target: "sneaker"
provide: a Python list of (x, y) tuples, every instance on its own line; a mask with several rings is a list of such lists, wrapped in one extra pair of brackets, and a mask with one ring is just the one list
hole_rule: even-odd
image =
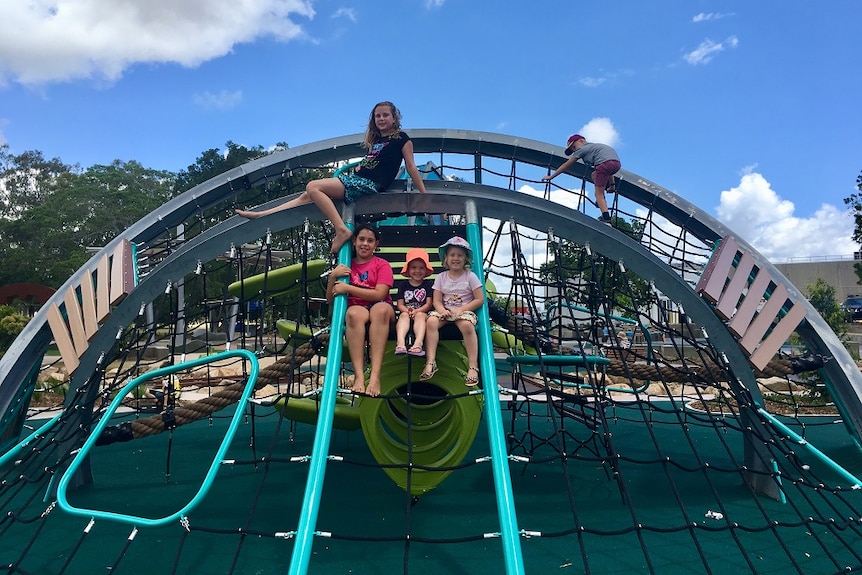
[(603, 214), (597, 218), (599, 221), (607, 225), (612, 225), (612, 220), (609, 214)]

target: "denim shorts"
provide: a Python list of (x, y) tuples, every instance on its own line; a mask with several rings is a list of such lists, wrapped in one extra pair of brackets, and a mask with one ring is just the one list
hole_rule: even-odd
[(351, 174), (341, 174), (336, 177), (341, 181), (345, 188), (345, 193), (344, 200), (345, 204), (351, 203), (364, 196), (371, 195), (378, 193), (376, 184), (372, 180)]

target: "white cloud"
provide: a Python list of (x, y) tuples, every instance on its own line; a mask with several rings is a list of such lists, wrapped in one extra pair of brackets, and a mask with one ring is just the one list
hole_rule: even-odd
[(586, 87), (592, 88), (597, 87), (604, 83), (607, 79), (603, 77), (598, 78), (590, 77), (584, 77), (579, 80), (579, 83)]
[(343, 7), (338, 9), (330, 16), (334, 19), (341, 18), (346, 18), (353, 22), (357, 22), (357, 17), (356, 10), (352, 8), (345, 8)]
[(620, 137), (611, 120), (605, 117), (598, 117), (592, 119), (577, 132), (585, 137), (588, 142), (602, 143), (613, 147), (619, 143)]
[(4, 2), (0, 11), (0, 85), (13, 80), (28, 86), (84, 78), (103, 78), (114, 82), (125, 70), (138, 63), (175, 63), (189, 68), (229, 53), (235, 45), (266, 37), (287, 41), (305, 36), (302, 26), (294, 21), (297, 17), (312, 19), (315, 14), (311, 0), (181, 0), (115, 0), (109, 3), (99, 0), (32, 0), (25, 2)]
[(233, 108), (240, 104), (242, 100), (243, 94), (241, 90), (231, 92), (224, 90), (218, 93), (205, 92), (199, 94), (195, 94), (194, 99), (195, 104), (204, 109), (223, 110)]
[(445, 2), (445, 0), (425, 0), (424, 4), (425, 4), (426, 9), (430, 9), (439, 8), (443, 6)]
[(764, 256), (776, 263), (781, 263), (792, 257), (800, 257), (834, 255), (850, 255), (859, 247), (851, 238), (853, 223), (852, 215), (844, 209), (830, 204), (823, 204), (809, 217), (794, 216), (795, 206), (791, 201), (783, 199), (772, 189), (768, 181), (760, 173), (752, 172), (742, 175), (739, 185), (721, 193), (720, 204), (716, 210), (719, 219), (733, 231), (747, 241)]
[(697, 48), (683, 57), (685, 61), (692, 65), (706, 64), (711, 61), (714, 56), (728, 48), (734, 48), (738, 46), (738, 39), (734, 36), (730, 36), (725, 41), (717, 43), (709, 39), (704, 40)]
[(714, 13), (700, 13), (696, 15), (692, 18), (692, 23), (698, 23), (708, 21), (721, 19), (727, 17), (733, 16), (735, 13)]

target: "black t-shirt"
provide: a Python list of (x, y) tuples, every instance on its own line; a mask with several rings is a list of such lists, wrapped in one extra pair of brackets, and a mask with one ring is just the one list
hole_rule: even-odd
[(426, 279), (418, 286), (413, 286), (408, 279), (403, 281), (398, 285), (396, 300), (404, 300), (404, 305), (409, 308), (417, 309), (423, 306), (432, 296), (432, 280)]
[(406, 133), (399, 132), (392, 135), (378, 139), (371, 147), (355, 172), (356, 175), (372, 181), (376, 184), (378, 191), (384, 191), (393, 181), (401, 165), (403, 157), (402, 149), (410, 139)]

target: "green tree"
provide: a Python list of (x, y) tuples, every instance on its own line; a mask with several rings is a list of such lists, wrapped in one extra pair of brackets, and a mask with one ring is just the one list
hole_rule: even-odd
[(72, 167), (65, 164), (57, 158), (46, 160), (40, 151), (27, 151), (18, 155), (12, 155), (8, 144), (1, 144), (0, 149), (0, 205), (0, 217), (11, 219), (19, 217), (21, 213), (40, 204), (50, 192), (50, 187), (61, 174), (73, 171)]
[(68, 171), (60, 173), (53, 182), (45, 182), (48, 192), (43, 195), (41, 203), (26, 206), (16, 219), (0, 221), (0, 285), (18, 282), (33, 282), (57, 288), (90, 257), (86, 248), (103, 246), (146, 214), (158, 207), (170, 198), (174, 177), (171, 172), (148, 169), (133, 161), (123, 162), (118, 160), (108, 166), (94, 166), (79, 174)]
[[(258, 158), (287, 149), (287, 143), (279, 143), (269, 151), (260, 146), (246, 147), (227, 141), (224, 150), (214, 149), (206, 150), (189, 166), (178, 174), (174, 183), (173, 195), (178, 195), (210, 179)], [(277, 198), (303, 191), (307, 182), (312, 179), (331, 176), (333, 170), (297, 169), (266, 182), (240, 192), (231, 206), (217, 206), (204, 215), (204, 228), (232, 216), (234, 206), (253, 206)], [(205, 263), (206, 283), (187, 276), (186, 281), (186, 300), (191, 301), (227, 299), (227, 286), (238, 278), (238, 269), (219, 261)], [(274, 233), (270, 236), (271, 248), (281, 252), (286, 264), (302, 261), (303, 229), (296, 228)], [(323, 223), (315, 223), (310, 227), (309, 258), (326, 258), (331, 240)], [(300, 307), (297, 291), (278, 298), (274, 305), (280, 309), (280, 317), (296, 318)], [(243, 275), (247, 277), (265, 271), (265, 259), (253, 257), (245, 261)], [(315, 285), (311, 296), (320, 297), (324, 291)], [(197, 231), (193, 229), (186, 229), (186, 239), (191, 238)]]
[[(854, 219), (854, 227), (852, 239), (862, 246), (862, 193), (856, 193), (855, 193), (844, 199), (844, 202), (853, 215)], [(854, 268), (857, 278), (857, 283), (862, 285), (862, 263), (855, 263)], [(862, 192), (862, 172), (856, 179), (856, 188)]]
[(836, 290), (822, 278), (818, 277), (814, 284), (809, 284), (806, 288), (809, 301), (812, 305), (819, 313), (840, 339), (844, 339), (846, 335), (844, 323), (844, 313), (836, 297)]
[(12, 342), (23, 329), (28, 322), (30, 318), (18, 312), (13, 306), (7, 305), (0, 305), (0, 357), (8, 349)]
[[(590, 293), (576, 293), (570, 289), (566, 296), (571, 301), (592, 308), (591, 302), (585, 301), (601, 293), (623, 317), (636, 318), (638, 313), (647, 310), (654, 299), (649, 283), (631, 272), (621, 270), (616, 262), (601, 256), (590, 256), (582, 245), (566, 242), (561, 247), (561, 261), (552, 260), (541, 266), (540, 273), (542, 279), (568, 285), (593, 286)], [(615, 218), (614, 227), (638, 241), (642, 235), (642, 224), (636, 220), (629, 222), (621, 218)], [(600, 292), (594, 288), (600, 286)]]
[[(249, 148), (236, 144), (229, 140), (225, 145), (224, 151), (215, 148), (204, 151), (193, 163), (177, 174), (174, 185), (174, 195), (178, 195), (201, 183), (255, 159), (265, 156), (269, 153), (260, 145)], [(275, 146), (275, 151), (286, 149), (288, 145), (280, 143)]]

